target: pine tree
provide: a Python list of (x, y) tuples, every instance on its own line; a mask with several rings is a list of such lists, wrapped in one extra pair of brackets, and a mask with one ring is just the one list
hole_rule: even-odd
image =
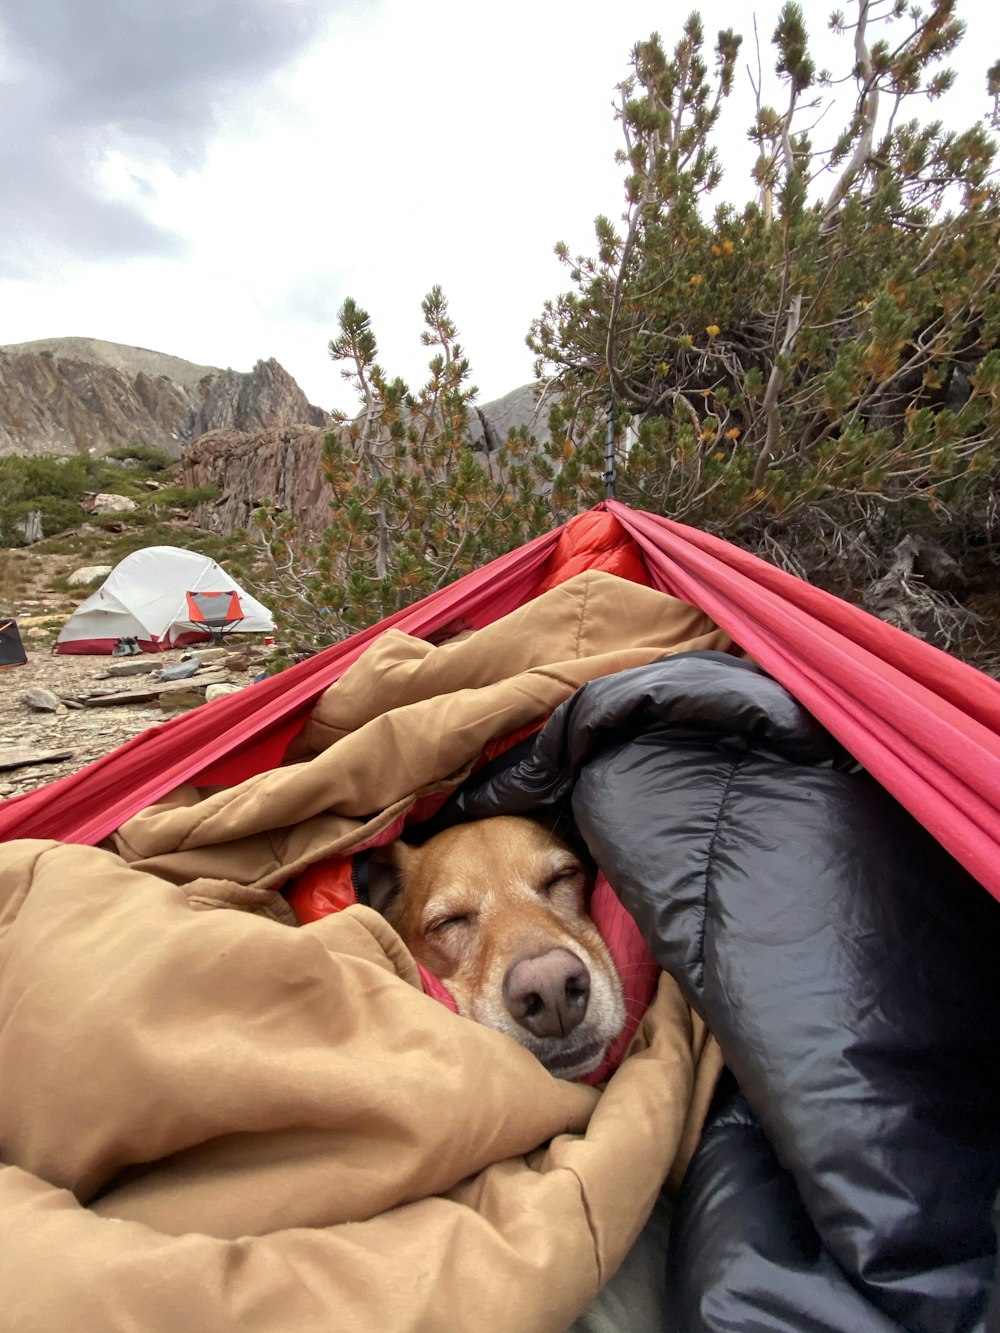
[[(596, 255), (574, 257), (558, 245), (572, 287), (547, 305), (529, 333), (538, 375), (558, 399), (551, 417), (552, 453), (595, 478), (603, 465), (603, 437), (609, 400), (621, 458), (620, 498), (724, 534), (799, 567), (846, 566), (915, 527), (953, 523), (965, 531), (987, 525), (993, 508), (1000, 411), (1000, 195), (993, 176), (996, 146), (986, 122), (960, 132), (910, 114), (911, 105), (939, 98), (954, 78), (942, 64), (963, 36), (953, 0), (933, 0), (927, 13), (898, 1), (858, 0), (852, 20), (836, 12), (829, 26), (850, 41), (850, 66), (840, 81), (814, 67), (801, 6), (785, 4), (771, 38), (780, 107), (764, 102), (764, 79), (752, 75), (757, 110), (748, 134), (758, 150), (747, 203), (708, 205), (723, 176), (716, 138), (720, 112), (733, 86), (742, 39), (731, 30), (719, 33), (710, 70), (701, 19), (693, 13), (670, 54), (656, 34), (635, 46), (617, 112), (624, 138), (625, 209), (620, 223), (596, 219)], [(834, 85), (848, 79), (857, 89), (843, 132), (820, 144), (812, 136), (827, 127)], [(1000, 61), (987, 74), (995, 126)]]
[(399, 377), (390, 378), (378, 361), (378, 348), (368, 313), (349, 297), (338, 312), (339, 335), (329, 343), (330, 353), (358, 395), (359, 410), (325, 437), (321, 470), (331, 489), (331, 520), (313, 549), (302, 549), (292, 517), (264, 508), (258, 520), (280, 579), (271, 599), (285, 624), (307, 641), (327, 644), (400, 609), (552, 526), (553, 511), (539, 472), (531, 465), (531, 440), (520, 432), (486, 461), (469, 443), (477, 388), (469, 383), (470, 369), (440, 287), (436, 287), (424, 298), (422, 343), (432, 351), (427, 382), (414, 395)]

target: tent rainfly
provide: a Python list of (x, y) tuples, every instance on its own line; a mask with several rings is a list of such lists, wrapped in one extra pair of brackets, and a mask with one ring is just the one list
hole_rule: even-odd
[(127, 556), (112, 571), (100, 588), (84, 601), (64, 624), (56, 640), (56, 653), (111, 654), (118, 639), (134, 638), (145, 652), (154, 652), (211, 639), (212, 633), (203, 621), (192, 615), (190, 594), (224, 594), (228, 606), (234, 595), (243, 618), (234, 615), (229, 632), (274, 632), (274, 622), (269, 611), (240, 587), (214, 560), (191, 551), (169, 546), (146, 547)]
[(0, 618), (0, 670), (13, 666), (26, 664), (27, 659), (16, 621), (9, 619)]

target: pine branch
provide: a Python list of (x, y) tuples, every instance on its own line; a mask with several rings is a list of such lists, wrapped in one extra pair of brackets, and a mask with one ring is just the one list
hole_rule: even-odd
[(785, 373), (781, 365), (782, 360), (790, 356), (793, 349), (800, 325), (802, 297), (798, 293), (792, 300), (788, 310), (784, 339), (772, 366), (763, 402), (763, 412), (767, 425), (765, 443), (757, 457), (751, 482), (752, 489), (759, 488), (777, 448), (781, 427), (778, 401), (785, 379)]

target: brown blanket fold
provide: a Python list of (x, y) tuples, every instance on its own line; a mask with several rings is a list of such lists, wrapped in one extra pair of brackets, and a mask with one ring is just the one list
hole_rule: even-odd
[(0, 1306), (10, 1333), (209, 1330), (508, 1330), (564, 1330), (616, 1268), (647, 1217), (664, 1177), (684, 1169), (720, 1065), (716, 1046), (666, 977), (628, 1057), (603, 1092), (554, 1079), (516, 1042), (455, 1015), (422, 994), (414, 962), (387, 923), (360, 905), (306, 927), (291, 928), (277, 886), (311, 860), (363, 842), (421, 793), (453, 785), (489, 739), (543, 715), (585, 679), (683, 647), (727, 647), (727, 640), (692, 608), (606, 575), (583, 575), (477, 635), (436, 648), (388, 634), (319, 703), (300, 761), (217, 794), (184, 790), (127, 823), (113, 851), (25, 841), (0, 848)]

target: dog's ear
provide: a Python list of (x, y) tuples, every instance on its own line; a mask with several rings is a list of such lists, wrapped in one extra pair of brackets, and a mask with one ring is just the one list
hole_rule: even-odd
[(367, 897), (369, 905), (384, 916), (389, 917), (404, 885), (407, 866), (414, 854), (413, 850), (399, 840), (385, 846), (372, 849), (367, 861)]

